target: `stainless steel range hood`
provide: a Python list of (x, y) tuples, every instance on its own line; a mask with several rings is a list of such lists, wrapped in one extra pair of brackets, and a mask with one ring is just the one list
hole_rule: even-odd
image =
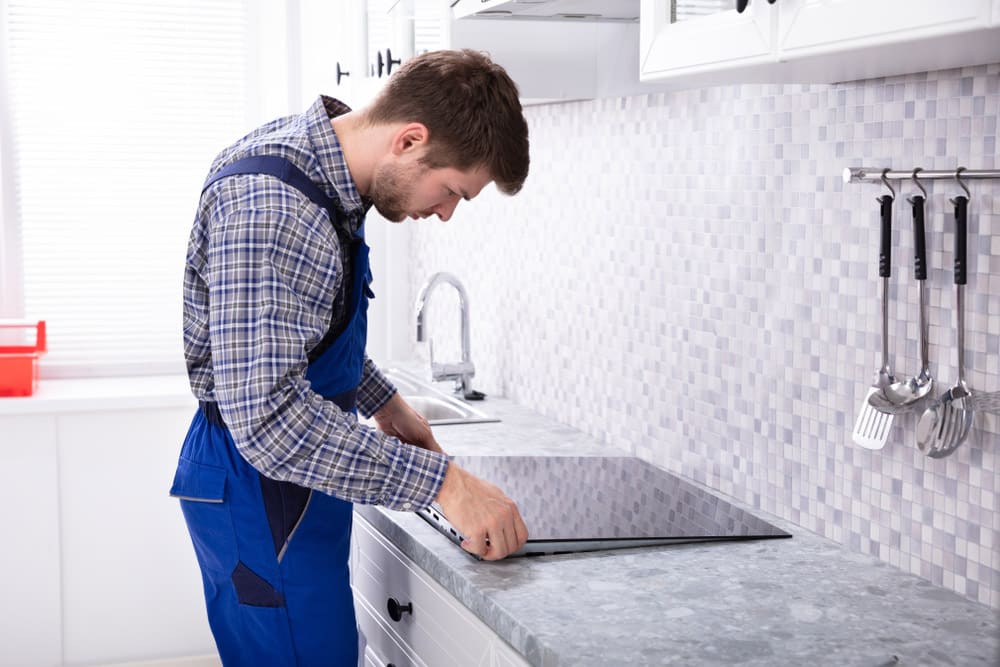
[(476, 19), (554, 21), (584, 21), (638, 23), (640, 11), (640, 0), (456, 0), (453, 5), (453, 14), (456, 19)]

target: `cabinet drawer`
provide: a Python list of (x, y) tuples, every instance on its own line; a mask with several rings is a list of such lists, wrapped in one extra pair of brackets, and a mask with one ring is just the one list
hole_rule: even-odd
[(360, 631), (364, 634), (367, 644), (365, 652), (365, 667), (425, 667), (413, 658), (399, 642), (390, 633), (386, 628), (382, 627), (371, 609), (364, 602), (356, 602), (357, 621)]
[[(491, 663), (491, 646), (496, 634), (438, 584), (409, 563), (409, 559), (364, 520), (355, 514), (354, 537), (356, 544), (355, 565), (352, 576), (359, 618), (366, 612), (424, 664), (434, 667), (489, 667)], [(394, 599), (400, 606), (412, 605), (412, 612), (403, 613), (399, 621), (392, 620), (388, 608), (389, 599)]]

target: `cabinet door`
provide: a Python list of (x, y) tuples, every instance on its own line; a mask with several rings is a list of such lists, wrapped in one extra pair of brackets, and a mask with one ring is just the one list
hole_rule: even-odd
[(59, 532), (60, 520), (59, 466), (54, 416), (43, 415), (0, 415), (0, 519), (4, 537), (0, 560), (0, 566), (5, 574), (0, 612), (0, 663), (28, 667), (61, 664), (63, 656), (60, 582), (61, 576)]
[(355, 4), (360, 2), (361, 6), (355, 25), (363, 45), (360, 49), (361, 57), (355, 67), (359, 74), (351, 83), (350, 106), (362, 106), (370, 101), (393, 72), (404, 62), (416, 55), (427, 51), (450, 48), (451, 40), (449, 4), (440, 0), (350, 0)]
[(782, 59), (918, 40), (922, 40), (985, 28), (990, 25), (991, 0), (884, 0), (877, 2), (866, 0), (783, 0), (775, 5), (778, 10), (778, 57)]
[(684, 6), (697, 4), (666, 0), (642, 0), (640, 24), (640, 78), (644, 81), (669, 78), (775, 61), (773, 39), (777, 14), (773, 6), (763, 0), (752, 1), (742, 14), (735, 10), (735, 1), (717, 5), (714, 12), (702, 15), (686, 14), (680, 11)]
[(349, 96), (354, 82), (363, 76), (364, 59), (363, 40), (359, 27), (362, 23), (364, 0), (344, 0), (334, 3), (323, 0), (300, 0), (294, 4), (295, 10), (291, 20), (297, 31), (297, 38), (289, 46), (293, 62), (299, 63), (298, 67), (292, 67), (289, 73), (293, 83), (300, 91), (297, 109), (305, 109), (314, 102), (318, 94), (324, 93), (345, 101)]
[(62, 574), (63, 661), (67, 664), (108, 664), (139, 656), (176, 655), (203, 655), (215, 650), (204, 609), (204, 596), (196, 558), (177, 500), (168, 496), (180, 447), (191, 419), (193, 407), (60, 414), (57, 423)]
[(492, 667), (530, 667), (528, 662), (519, 654), (502, 640), (496, 637), (493, 643)]

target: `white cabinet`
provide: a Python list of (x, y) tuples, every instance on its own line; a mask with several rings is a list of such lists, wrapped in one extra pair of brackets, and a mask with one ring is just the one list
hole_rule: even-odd
[(992, 26), (1000, 26), (1000, 0), (994, 0), (993, 11), (993, 15)]
[(503, 66), (518, 87), (523, 104), (635, 94), (645, 90), (638, 80), (638, 53), (636, 49), (640, 27), (634, 23), (594, 22), (574, 22), (550, 20), (469, 19), (455, 20), (451, 26), (452, 48), (468, 48), (488, 52), (493, 60)]
[(916, 40), (986, 28), (990, 23), (990, 0), (904, 0), (873, 2), (869, 0), (784, 0), (775, 5), (778, 18), (777, 50), (779, 58), (786, 59), (802, 54), (832, 53), (848, 49)]
[(773, 5), (760, 0), (753, 0), (742, 15), (735, 8), (681, 22), (672, 22), (670, 0), (641, 0), (640, 60), (641, 78), (645, 81), (676, 79), (694, 84), (756, 81), (824, 83), (995, 62), (1000, 56), (1000, 31), (996, 17), (996, 0), (884, 0), (876, 3), (865, 0), (780, 0)]
[(357, 83), (366, 77), (366, 44), (364, 27), (366, 22), (366, 0), (339, 0), (333, 3), (326, 0), (299, 0), (287, 4), (289, 31), (294, 37), (288, 44), (290, 65), (287, 69), (293, 100), (291, 107), (297, 113), (309, 107), (321, 92), (348, 102)]
[(366, 660), (382, 667), (390, 663), (398, 667), (524, 667), (529, 664), (452, 595), (432, 579), (364, 519), (355, 513), (352, 547), (352, 581), (359, 627), (367, 639)]
[(742, 14), (732, 9), (672, 23), (674, 12), (670, 1), (645, 0), (641, 6), (640, 37), (641, 78), (645, 80), (695, 74), (724, 68), (774, 62), (774, 34), (777, 22), (773, 8), (762, 0), (752, 1)]
[(450, 48), (450, 11), (447, 3), (440, 0), (348, 0), (347, 5), (353, 5), (353, 23), (356, 35), (353, 52), (351, 80), (343, 99), (354, 108), (369, 102), (397, 68), (415, 55), (433, 50)]
[(6, 574), (0, 607), (0, 664), (24, 667), (65, 664), (105, 664), (145, 658), (209, 654), (215, 649), (205, 614), (200, 571), (176, 500), (168, 496), (179, 449), (195, 407), (189, 393), (173, 402), (186, 407), (98, 410), (81, 408), (21, 414), (0, 414), (0, 521), (7, 538), (0, 553), (0, 567)]
[(0, 416), (0, 500), (0, 521), (5, 535), (4, 546), (0, 553), (0, 568), (6, 574), (3, 589), (3, 602), (0, 606), (0, 663), (27, 666), (61, 664), (63, 652), (62, 638), (59, 488), (59, 468), (55, 422), (45, 415)]

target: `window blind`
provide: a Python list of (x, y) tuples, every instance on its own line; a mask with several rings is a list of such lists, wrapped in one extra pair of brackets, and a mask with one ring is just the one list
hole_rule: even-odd
[(183, 371), (181, 305), (185, 249), (202, 182), (214, 155), (250, 127), (250, 55), (253, 44), (246, 0), (4, 0), (3, 47), (6, 51), (10, 147), (4, 146), (3, 167), (13, 171), (14, 220), (2, 219), (7, 238), (20, 238), (21, 267), (4, 267), (20, 273), (24, 317), (48, 322), (49, 353), (42, 361), (42, 378)]

